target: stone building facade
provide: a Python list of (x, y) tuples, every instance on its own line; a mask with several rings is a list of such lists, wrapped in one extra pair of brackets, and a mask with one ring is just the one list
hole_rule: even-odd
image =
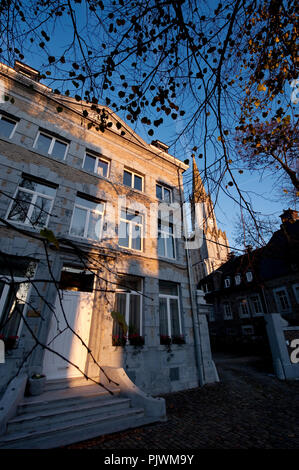
[[(99, 366), (122, 367), (133, 382), (147, 393), (158, 394), (197, 386), (204, 366), (199, 350), (196, 314), (192, 297), (192, 273), (188, 273), (186, 252), (183, 239), (174, 237), (174, 225), (171, 220), (158, 222), (157, 204), (183, 203), (182, 174), (189, 167), (169, 154), (162, 143), (148, 144), (107, 108), (101, 107), (100, 114), (87, 103), (56, 94), (38, 80), (38, 72), (20, 63), (13, 69), (1, 63), (0, 74), (3, 94), (0, 106), (0, 229), (1, 238), (0, 259), (0, 333), (7, 346), (4, 364), (0, 364), (0, 390), (4, 390), (6, 383), (21, 369), (29, 374), (44, 373), (49, 380), (66, 380), (84, 375), (101, 380)], [(125, 346), (119, 314), (124, 317), (129, 328)], [(104, 115), (112, 124), (103, 133), (99, 129)], [(149, 235), (155, 226), (159, 237)]]

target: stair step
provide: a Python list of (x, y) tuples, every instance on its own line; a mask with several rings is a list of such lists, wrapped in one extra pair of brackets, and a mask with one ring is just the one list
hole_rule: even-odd
[(0, 442), (0, 448), (24, 448), (49, 448), (61, 446), (69, 442), (74, 442), (105, 434), (107, 434), (131, 427), (135, 427), (142, 424), (144, 416), (144, 410), (141, 408), (130, 408), (125, 410), (101, 415), (101, 416), (85, 418), (78, 418), (71, 422), (58, 423), (51, 429), (34, 430), (7, 434), (3, 436)]
[(119, 398), (113, 397), (112, 399), (107, 397), (108, 398), (98, 400), (94, 399), (90, 399), (87, 403), (72, 403), (67, 406), (53, 407), (37, 412), (33, 410), (31, 413), (25, 413), (9, 420), (7, 428), (7, 433), (11, 433), (28, 429), (37, 429), (42, 430), (44, 427), (49, 429), (61, 421), (70, 422), (75, 420), (80, 417), (100, 416), (110, 412), (118, 411), (130, 407), (130, 400), (127, 398)]
[[(75, 378), (61, 379), (55, 379), (46, 381), (45, 387), (45, 391), (61, 390), (80, 386), (89, 386), (94, 384), (95, 383), (91, 380), (84, 377), (73, 377)], [(99, 377), (93, 377), (91, 378), (97, 382), (99, 382)]]
[(95, 386), (73, 387), (75, 388), (64, 390), (58, 390), (50, 392), (46, 392), (41, 395), (34, 397), (25, 397), (18, 407), (17, 414), (22, 415), (26, 413), (41, 412), (52, 408), (57, 410), (57, 409), (62, 407), (71, 406), (75, 404), (79, 405), (91, 402), (91, 400), (100, 401), (108, 397), (113, 398), (118, 396), (120, 392), (120, 388), (110, 388), (113, 394), (111, 395), (105, 390), (96, 385)]

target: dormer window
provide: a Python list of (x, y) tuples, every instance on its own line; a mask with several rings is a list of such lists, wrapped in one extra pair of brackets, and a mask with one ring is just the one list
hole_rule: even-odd
[(231, 281), (229, 277), (228, 277), (224, 279), (224, 284), (225, 288), (226, 288), (230, 287), (231, 283)]
[(251, 271), (248, 271), (246, 274), (246, 278), (247, 282), (251, 282), (253, 279), (253, 275)]
[(236, 285), (240, 285), (241, 281), (241, 277), (240, 274), (236, 274), (235, 277), (235, 283)]

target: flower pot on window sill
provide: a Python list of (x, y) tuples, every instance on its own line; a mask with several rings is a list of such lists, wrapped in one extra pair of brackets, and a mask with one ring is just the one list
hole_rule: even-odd
[(136, 334), (137, 335), (132, 334), (134, 335), (129, 335), (129, 342), (131, 346), (143, 346), (145, 341), (144, 342), (144, 337)]
[(127, 341), (127, 337), (125, 336), (112, 336), (112, 345), (115, 346), (120, 346), (124, 347), (125, 346)]
[(167, 345), (167, 346), (171, 345), (171, 337), (169, 336), (164, 335), (160, 335), (160, 344), (163, 345)]
[(173, 336), (172, 339), (172, 344), (179, 344), (177, 345), (185, 344), (185, 340), (183, 335), (176, 335), (178, 336)]
[(43, 392), (45, 387), (46, 381), (46, 376), (44, 375), (38, 374), (34, 374), (28, 381), (28, 391), (29, 395), (34, 396), (41, 395)]
[(14, 349), (16, 349), (15, 348), (17, 344), (18, 336), (10, 336), (6, 338), (4, 338), (5, 348), (5, 350), (8, 351)]

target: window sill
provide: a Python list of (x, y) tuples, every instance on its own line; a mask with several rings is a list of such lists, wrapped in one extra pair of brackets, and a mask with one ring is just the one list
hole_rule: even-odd
[(109, 176), (103, 176), (98, 174), (94, 172), (91, 172), (81, 167), (79, 168), (76, 167), (76, 169), (78, 169), (87, 174), (91, 176), (93, 176), (99, 179), (106, 181), (110, 181)]

